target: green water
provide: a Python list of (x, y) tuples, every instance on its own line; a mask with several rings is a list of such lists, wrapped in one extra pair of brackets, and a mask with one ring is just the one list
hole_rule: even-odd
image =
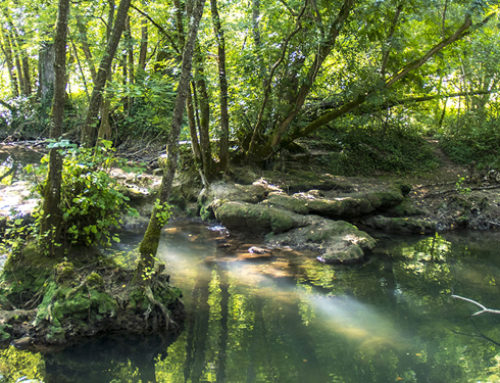
[[(197, 224), (180, 224), (166, 230), (159, 253), (172, 275), (172, 282), (183, 290), (188, 317), (183, 331), (177, 339), (165, 339), (159, 336), (146, 338), (111, 338), (90, 342), (50, 355), (31, 354), (8, 350), (0, 355), (0, 372), (3, 365), (17, 366), (18, 376), (38, 377), (46, 382), (369, 382), (500, 382), (500, 315), (486, 314), (471, 318), (477, 309), (474, 305), (450, 298), (453, 293), (477, 300), (492, 308), (500, 308), (499, 290), (500, 276), (500, 235), (483, 233), (430, 237), (384, 239), (366, 264), (348, 267), (323, 265), (307, 254), (300, 255), (285, 251), (257, 257), (246, 252), (254, 244), (228, 240), (219, 232)], [(122, 245), (125, 251), (141, 240), (139, 235), (124, 235)]]

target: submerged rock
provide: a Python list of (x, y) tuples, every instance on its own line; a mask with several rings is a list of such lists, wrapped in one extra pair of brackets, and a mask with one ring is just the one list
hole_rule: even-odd
[(350, 223), (343, 221), (336, 221), (315, 216), (310, 216), (308, 220), (309, 225), (291, 230), (285, 233), (276, 235), (272, 234), (267, 236), (268, 244), (274, 246), (289, 246), (294, 249), (301, 250), (311, 250), (320, 252), (319, 260), (325, 263), (351, 263), (359, 261), (365, 256), (365, 251), (373, 249), (376, 242), (373, 238)]

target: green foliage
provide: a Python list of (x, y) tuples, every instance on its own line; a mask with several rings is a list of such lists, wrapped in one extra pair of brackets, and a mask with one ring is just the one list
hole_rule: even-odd
[(0, 351), (0, 383), (20, 382), (28, 378), (28, 381), (34, 381), (30, 379), (37, 379), (38, 382), (43, 380), (45, 373), (45, 364), (43, 356), (39, 353), (35, 353), (18, 350), (13, 345)]
[[(132, 212), (127, 203), (128, 199), (117, 186), (117, 182), (110, 176), (109, 171), (115, 160), (112, 155), (114, 151), (110, 141), (102, 141), (95, 149), (79, 148), (64, 141), (52, 143), (53, 147), (60, 148), (64, 153), (64, 157), (61, 196), (61, 207), (63, 215), (62, 236), (64, 243), (89, 246), (94, 245), (100, 245), (109, 246), (113, 238), (111, 230), (119, 226), (121, 222), (121, 216), (124, 211)], [(39, 192), (45, 187), (45, 181), (39, 185)], [(39, 222), (43, 212), (39, 211), (36, 216)], [(47, 164), (48, 157), (44, 157), (42, 164)], [(43, 166), (38, 172), (47, 172)]]
[(162, 204), (158, 198), (155, 202), (154, 207), (155, 214), (160, 226), (162, 227), (167, 224), (167, 223), (169, 219), (172, 214), (171, 210), (171, 206), (166, 202)]
[(500, 169), (500, 153), (498, 149), (500, 146), (500, 132), (498, 129), (499, 120), (495, 118), (482, 119), (474, 113), (467, 113), (466, 115), (449, 119), (448, 124), (441, 135), (441, 145), (446, 154), (454, 161), (461, 164), (466, 164), (474, 162), (480, 168), (491, 168)]
[(328, 132), (323, 132), (316, 144), (318, 148), (331, 152), (318, 160), (323, 164), (329, 166), (333, 174), (352, 175), (370, 175), (387, 172), (395, 173), (418, 172), (425, 172), (434, 169), (437, 165), (437, 161), (434, 157), (431, 150), (416, 130), (391, 126), (383, 127), (357, 127), (345, 128), (340, 126), (332, 129)]
[(456, 189), (459, 194), (461, 194), (466, 195), (471, 193), (471, 189), (468, 187), (464, 186), (465, 184), (466, 178), (463, 176), (458, 175), (458, 179), (455, 185), (456, 185)]

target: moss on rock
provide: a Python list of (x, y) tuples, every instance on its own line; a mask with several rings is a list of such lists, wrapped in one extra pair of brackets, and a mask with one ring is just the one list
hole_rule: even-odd
[[(8, 263), (9, 267), (3, 271), (0, 293), (3, 297), (0, 313), (0, 341), (21, 338), (23, 346), (29, 347), (40, 344), (51, 345), (64, 345), (82, 337), (111, 332), (120, 332), (140, 334), (149, 333), (167, 329), (175, 333), (179, 329), (184, 315), (183, 306), (179, 299), (182, 293), (168, 283), (169, 277), (160, 268), (151, 275), (147, 283), (134, 280), (134, 273), (117, 265), (110, 258), (94, 257), (93, 262), (84, 262), (76, 256), (72, 262), (65, 260), (57, 260), (44, 257), (45, 265), (36, 253), (15, 255)], [(33, 310), (13, 310), (16, 304)], [(23, 276), (22, 281), (15, 275), (22, 270)], [(40, 280), (33, 277), (37, 273), (44, 277)]]
[(305, 219), (304, 217), (286, 210), (259, 204), (258, 205), (242, 202), (226, 202), (215, 209), (215, 215), (216, 219), (229, 229), (241, 230), (256, 233), (269, 233), (267, 232), (280, 233), (289, 230), (293, 228), (305, 225)]
[(267, 239), (270, 246), (290, 246), (295, 249), (298, 249), (318, 251), (320, 255), (319, 260), (326, 263), (352, 263), (360, 260), (365, 256), (365, 251), (370, 250), (375, 246), (375, 240), (366, 233), (359, 230), (356, 226), (344, 221), (336, 221), (319, 217), (311, 216), (308, 221), (308, 225), (277, 235), (268, 235)]

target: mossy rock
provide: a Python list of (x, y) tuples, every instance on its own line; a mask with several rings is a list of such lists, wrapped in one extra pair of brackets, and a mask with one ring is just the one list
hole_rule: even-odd
[(401, 203), (403, 198), (400, 192), (396, 190), (391, 190), (387, 191), (378, 191), (352, 194), (330, 198), (307, 198), (306, 194), (305, 205), (310, 212), (324, 217), (338, 219), (348, 219), (367, 215), (380, 210), (385, 210)]
[[(44, 262), (39, 262), (36, 255), (24, 253), (11, 258), (8, 265), (13, 271), (2, 273), (0, 289), (1, 299), (0, 322), (4, 325), (0, 332), (0, 341), (8, 335), (15, 342), (31, 347), (38, 345), (65, 345), (82, 338), (111, 332), (133, 334), (145, 334), (167, 329), (173, 334), (177, 333), (184, 316), (183, 306), (180, 300), (181, 292), (169, 285), (169, 278), (160, 268), (152, 275), (150, 293), (146, 294), (142, 283), (135, 281), (133, 272), (120, 267), (109, 258), (91, 258), (91, 262), (83, 261), (84, 255), (74, 257), (73, 262), (42, 257)], [(133, 298), (132, 293), (136, 290), (142, 290), (141, 296)], [(16, 272), (22, 272), (23, 277), (21, 282), (16, 277)], [(17, 307), (29, 307), (32, 310), (13, 310)], [(35, 278), (36, 274), (41, 275), (39, 279)], [(12, 326), (12, 331), (5, 326)], [(26, 337), (30, 342), (23, 342)]]
[(389, 233), (398, 234), (430, 234), (436, 232), (437, 228), (437, 223), (431, 219), (426, 217), (387, 217), (382, 215), (378, 215), (366, 219), (363, 223), (369, 227)]
[(73, 281), (75, 277), (75, 269), (74, 264), (68, 261), (63, 261), (55, 266), (55, 271), (56, 279), (58, 283), (63, 283), (67, 281)]
[(309, 208), (304, 200), (294, 196), (290, 196), (284, 193), (273, 193), (268, 196), (268, 198), (261, 203), (266, 206), (281, 208), (300, 214), (308, 214), (310, 209)]
[(405, 217), (423, 215), (426, 213), (422, 209), (418, 208), (409, 198), (405, 198), (401, 203), (387, 210), (386, 215), (394, 217)]
[(234, 229), (246, 232), (259, 233), (280, 233), (306, 224), (305, 217), (286, 210), (267, 206), (268, 205), (245, 203), (247, 202), (226, 202), (219, 206), (215, 210), (215, 218), (229, 229)]
[(351, 263), (359, 261), (365, 256), (365, 252), (372, 249), (375, 245), (376, 241), (366, 233), (359, 230), (356, 226), (344, 221), (336, 221), (315, 216), (308, 217), (308, 225), (300, 228), (294, 229), (282, 234), (266, 236), (270, 246), (289, 246), (297, 250), (310, 250), (319, 252), (319, 260), (326, 263)]
[(243, 202), (256, 204), (264, 200), (269, 193), (281, 190), (263, 180), (259, 180), (250, 185), (241, 185), (232, 183), (218, 182), (213, 183), (207, 189), (203, 189), (198, 198), (198, 204), (200, 207), (200, 215), (203, 220), (207, 220), (215, 218), (214, 210), (219, 206), (227, 202)]

